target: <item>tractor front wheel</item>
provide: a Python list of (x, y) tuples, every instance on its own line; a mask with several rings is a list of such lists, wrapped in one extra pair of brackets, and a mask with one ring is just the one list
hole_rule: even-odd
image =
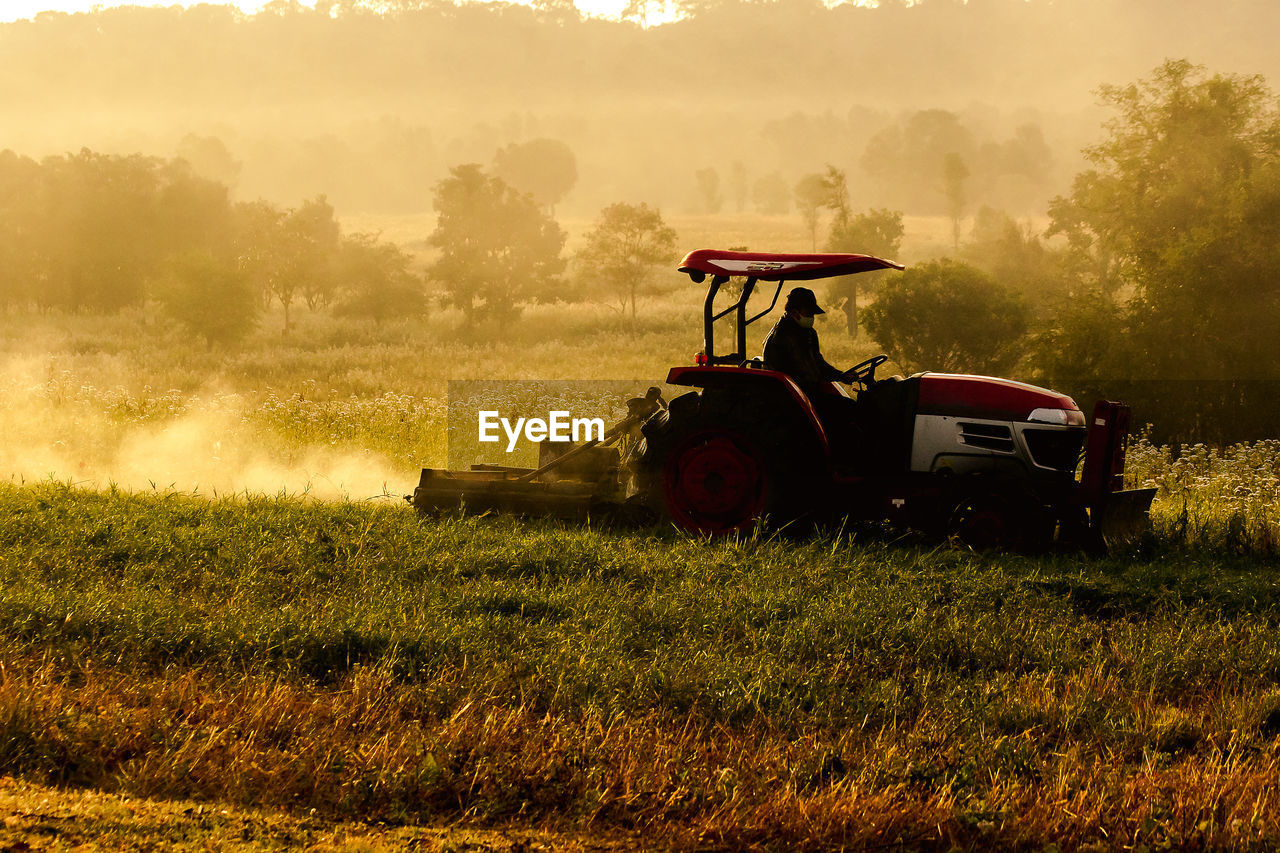
[(750, 439), (734, 429), (713, 427), (696, 431), (677, 441), (665, 458), (662, 475), (662, 486), (666, 509), (678, 526), (691, 532), (712, 535), (727, 535), (752, 527), (765, 513), (775, 486), (767, 460)]
[(1048, 546), (1054, 534), (1054, 521), (1031, 495), (976, 492), (959, 501), (951, 512), (947, 527), (950, 538), (976, 551), (999, 549), (1018, 551), (1038, 551)]

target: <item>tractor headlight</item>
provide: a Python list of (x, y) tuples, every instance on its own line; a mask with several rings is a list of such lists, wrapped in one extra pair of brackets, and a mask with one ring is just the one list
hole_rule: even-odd
[(1031, 422), (1069, 426), (1084, 426), (1086, 422), (1084, 413), (1077, 409), (1047, 408), (1037, 408), (1031, 412), (1027, 420)]

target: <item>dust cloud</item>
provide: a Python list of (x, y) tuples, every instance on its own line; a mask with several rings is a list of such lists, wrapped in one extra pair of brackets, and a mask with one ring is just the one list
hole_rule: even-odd
[(397, 467), (380, 453), (304, 443), (277, 434), (253, 421), (251, 404), (241, 396), (209, 389), (190, 395), (161, 394), (151, 399), (152, 411), (131, 411), (120, 392), (42, 380), (38, 360), (12, 360), (0, 375), (0, 477), (17, 484), (54, 480), (96, 490), (115, 486), (126, 490), (193, 493), (210, 497), (241, 493), (303, 495), (325, 500), (396, 498), (412, 489), (417, 473), (409, 466)]

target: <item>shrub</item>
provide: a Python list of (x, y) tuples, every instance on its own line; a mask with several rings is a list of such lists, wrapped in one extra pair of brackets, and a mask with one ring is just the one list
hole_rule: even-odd
[(913, 267), (886, 286), (880, 298), (865, 310), (864, 322), (874, 339), (903, 369), (997, 373), (1011, 367), (1020, 357), (1028, 323), (1028, 309), (1022, 299), (970, 265), (945, 259)]

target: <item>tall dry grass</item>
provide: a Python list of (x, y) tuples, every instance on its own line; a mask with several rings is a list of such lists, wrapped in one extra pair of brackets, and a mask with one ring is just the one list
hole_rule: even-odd
[[(1045, 750), (1050, 734), (1034, 726), (1018, 734), (956, 739), (956, 718), (924, 716), (876, 728), (787, 732), (765, 719), (735, 726), (653, 712), (634, 715), (575, 714), (493, 702), (474, 695), (456, 707), (442, 708), (429, 697), (458, 686), (456, 673), (439, 672), (430, 685), (405, 685), (378, 667), (360, 668), (326, 689), (253, 675), (228, 679), (195, 671), (141, 678), (96, 666), (70, 667), (29, 655), (7, 658), (0, 683), (0, 755), (8, 772), (151, 797), (200, 799), (390, 821), (448, 819), (638, 832), (650, 845), (705, 849), (846, 849), (1040, 846), (1050, 841), (1070, 849), (1266, 847), (1280, 837), (1275, 781), (1280, 759), (1277, 741), (1247, 747), (1237, 739), (1198, 747), (1195, 735), (1214, 702), (1178, 711), (1143, 698), (1123, 697), (1155, 733), (1158, 745), (1126, 755), (1091, 737)], [(1024, 678), (1009, 688), (1033, 701), (1065, 686)], [(1031, 766), (1021, 774), (1001, 769), (1013, 757)], [(979, 776), (984, 796), (975, 801), (968, 776)], [(1108, 702), (1115, 685), (1092, 698)]]

